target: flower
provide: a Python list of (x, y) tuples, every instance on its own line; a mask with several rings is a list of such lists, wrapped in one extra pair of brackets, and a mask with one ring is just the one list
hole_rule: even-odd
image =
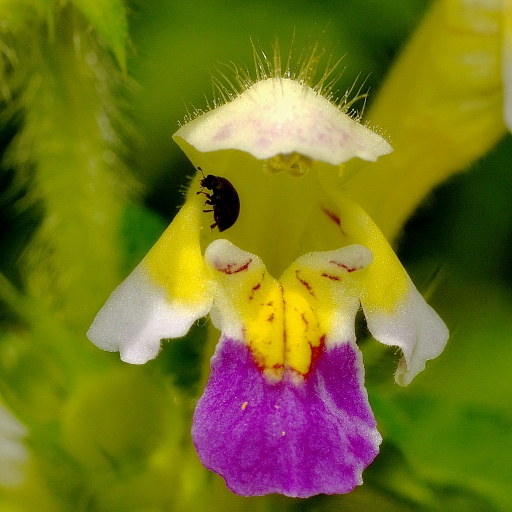
[[(361, 305), (370, 331), (379, 342), (399, 347), (403, 354), (394, 379), (405, 386), (444, 348), (449, 334), (443, 322), (422, 298), (374, 221), (343, 190), (343, 164), (354, 157), (371, 162), (392, 151), (388, 142), (349, 113), (350, 102), (336, 104), (329, 102), (328, 70), (316, 85), (311, 85), (311, 70), (316, 58), (313, 53), (296, 72), (265, 69), (261, 60), (256, 83), (237, 75), (242, 91), (230, 95), (232, 100), (189, 121), (173, 137), (196, 167), (229, 181), (239, 194), (240, 214), (233, 226), (221, 233), (210, 228), (211, 216), (204, 213), (203, 178), (198, 172), (189, 189), (186, 202), (164, 234), (128, 278), (114, 291), (88, 331), (88, 338), (102, 349), (120, 352), (122, 360), (139, 365), (158, 355), (161, 339), (183, 336), (197, 319), (209, 313), (212, 323), (222, 333), (211, 362), (212, 372), (194, 415), (192, 434), (202, 464), (223, 476), (230, 490), (246, 496), (279, 493), (298, 497), (349, 492), (362, 481), (362, 471), (376, 457), (381, 440), (364, 385), (364, 370), (355, 335), (355, 316)], [(225, 205), (212, 194), (206, 197), (215, 214), (222, 214)]]
[[(508, 129), (512, 131), (512, 5), (510, 1), (505, 0), (495, 3), (491, 2), (487, 5), (487, 9), (483, 8), (480, 16), (487, 15), (492, 21), (488, 25), (488, 31), (493, 35), (497, 34), (501, 36), (502, 42), (501, 63), (501, 70), (503, 82), (503, 117)], [(496, 23), (495, 18), (499, 18)]]
[[(432, 4), (381, 87), (368, 113), (374, 123), (384, 126), (393, 141), (394, 153), (357, 172), (346, 185), (346, 189), (374, 220), (388, 239), (394, 239), (400, 232), (404, 223), (422, 201), (439, 184), (455, 173), (468, 168), (471, 164), (490, 151), (506, 133), (506, 121), (511, 127), (512, 109), (512, 69), (511, 65), (512, 45), (512, 8), (509, 0), (438, 0)], [(347, 163), (347, 172), (351, 173), (352, 162)]]

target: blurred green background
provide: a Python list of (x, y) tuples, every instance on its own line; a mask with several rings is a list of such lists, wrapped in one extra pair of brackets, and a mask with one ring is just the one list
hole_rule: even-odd
[[(225, 489), (222, 479), (201, 468), (190, 440), (191, 415), (205, 377), (204, 321), (184, 339), (167, 343), (157, 359), (139, 368), (121, 363), (117, 354), (102, 353), (86, 340), (85, 333), (96, 312), (117, 283), (137, 264), (174, 215), (193, 168), (170, 138), (189, 109), (203, 108), (212, 97), (211, 78), (231, 62), (253, 68), (251, 40), (270, 57), (276, 37), (286, 56), (293, 39), (296, 51), (318, 39), (346, 68), (337, 85), (342, 95), (360, 75), (370, 90), (369, 105), (392, 63), (430, 4), (422, 0), (364, 0), (301, 2), (157, 1), (128, 3), (127, 73), (122, 75), (104, 47), (116, 44), (90, 41), (89, 21), (100, 31), (101, 25), (87, 1), (73, 2), (89, 15), (73, 14), (73, 5), (55, 7), (55, 35), (47, 35), (50, 18), (36, 0), (2, 5), (0, 50), (3, 54), (0, 201), (0, 262), (1, 278), (0, 400), (21, 424), (0, 413), (0, 511), (190, 511), (195, 510), (392, 511), (512, 511), (512, 256), (512, 144), (509, 135), (489, 154), (433, 192), (405, 226), (397, 251), (418, 287), (450, 327), (451, 337), (446, 349), (407, 389), (397, 388), (392, 379), (398, 355), (368, 339), (362, 341), (370, 399), (384, 440), (380, 456), (364, 473), (365, 484), (348, 495), (297, 500), (281, 497), (239, 498)], [(54, 49), (68, 44), (81, 51), (90, 72), (68, 66), (67, 54)], [(106, 116), (97, 118), (101, 130), (87, 128), (88, 113), (99, 109)], [(80, 50), (66, 32), (68, 26), (84, 34)], [(47, 84), (45, 96), (25, 92), (44, 90), (37, 83)], [(106, 61), (99, 70), (95, 59)]]

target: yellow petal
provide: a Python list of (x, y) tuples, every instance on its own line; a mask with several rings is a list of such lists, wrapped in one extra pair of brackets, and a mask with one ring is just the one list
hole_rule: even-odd
[(169, 301), (186, 307), (203, 309), (206, 297), (211, 297), (210, 284), (200, 244), (201, 219), (204, 199), (193, 194), (188, 197), (186, 202), (169, 226), (141, 263), (155, 283), (166, 291)]
[(313, 253), (305, 255), (292, 264), (278, 282), (270, 276), (260, 258), (237, 247), (226, 240), (217, 240), (207, 248), (206, 257), (212, 269), (212, 278), (216, 283), (216, 295), (211, 317), (215, 326), (223, 332), (224, 337), (239, 340), (249, 346), (256, 362), (269, 378), (279, 381), (285, 369), (291, 370), (298, 376), (308, 375), (317, 350), (340, 343), (355, 342), (354, 321), (359, 305), (360, 288), (353, 276), (371, 263), (371, 252), (361, 246), (351, 246), (332, 251)]
[(160, 349), (161, 338), (178, 337), (186, 334), (194, 321), (208, 313), (213, 299), (213, 291), (199, 245), (199, 218), (202, 207), (199, 198), (191, 198), (183, 207), (170, 225), (145, 258), (134, 270), (114, 291), (97, 315), (87, 334), (88, 338), (97, 346), (107, 351), (119, 351), (122, 360), (135, 364), (142, 364), (155, 357)]
[(353, 286), (357, 286), (361, 303), (371, 334), (383, 344), (400, 347), (404, 356), (398, 367), (395, 377), (396, 382), (405, 386), (425, 367), (425, 362), (438, 356), (443, 349), (448, 339), (448, 331), (444, 323), (434, 310), (427, 304), (410, 279), (407, 273), (381, 231), (363, 209), (344, 193), (338, 193), (337, 198), (338, 208), (331, 213), (333, 223), (338, 223), (349, 242), (362, 245), (368, 248), (373, 255), (373, 262), (353, 276)]
[(503, 2), (499, 1), (440, 0), (435, 3), (409, 42), (380, 90), (368, 115), (374, 123), (384, 127), (394, 147), (394, 152), (355, 173), (346, 188), (377, 224), (389, 241), (397, 236), (406, 220), (418, 205), (433, 188), (452, 174), (461, 170), (488, 151), (506, 132), (503, 116), (502, 52), (502, 34)]

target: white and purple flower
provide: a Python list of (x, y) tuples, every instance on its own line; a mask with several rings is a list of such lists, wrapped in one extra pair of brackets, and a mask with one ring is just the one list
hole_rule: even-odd
[(173, 136), (195, 166), (231, 181), (240, 199), (240, 216), (234, 225), (221, 234), (210, 230), (211, 214), (203, 213), (205, 196), (197, 194), (202, 176), (198, 175), (190, 187), (187, 200), (171, 225), (131, 275), (117, 288), (97, 316), (87, 335), (101, 349), (120, 352), (122, 360), (139, 365), (157, 356), (162, 338), (182, 337), (197, 319), (208, 314), (221, 336), (211, 363), (211, 375), (195, 411), (192, 436), (203, 465), (224, 477), (230, 490), (245, 496), (279, 493), (298, 497), (349, 492), (362, 482), (362, 472), (376, 457), (381, 440), (364, 385), (364, 368), (355, 333), (355, 315), (362, 306), (371, 334), (382, 343), (399, 347), (404, 354), (396, 374), (397, 383), (407, 385), (428, 361), (441, 353), (449, 334), (443, 322), (421, 297), (383, 235), (364, 211), (342, 189), (343, 163), (355, 157), (372, 162), (392, 150), (387, 141), (346, 113), (348, 109), (330, 102), (320, 88), (308, 85), (310, 59), (297, 74), (259, 74), (256, 84), (241, 80), (242, 90), (233, 100), (188, 122)]

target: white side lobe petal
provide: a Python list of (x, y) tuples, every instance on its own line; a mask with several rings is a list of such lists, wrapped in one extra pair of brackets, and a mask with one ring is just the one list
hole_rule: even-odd
[(134, 364), (143, 364), (157, 356), (162, 338), (173, 338), (185, 336), (194, 321), (207, 314), (212, 301), (187, 307), (169, 302), (165, 290), (152, 282), (142, 262), (134, 270), (114, 291), (97, 315), (86, 336), (98, 347), (107, 351), (119, 351), (122, 361)]
[(426, 361), (437, 357), (445, 347), (449, 334), (447, 327), (431, 306), (429, 306), (410, 280), (409, 290), (402, 302), (391, 312), (381, 310), (371, 311), (366, 311), (364, 301), (362, 305), (369, 330), (376, 340), (384, 344), (392, 346), (397, 346), (403, 351), (403, 357), (398, 366), (395, 376), (395, 380), (399, 385), (406, 386), (412, 381), (414, 377), (424, 369)]

